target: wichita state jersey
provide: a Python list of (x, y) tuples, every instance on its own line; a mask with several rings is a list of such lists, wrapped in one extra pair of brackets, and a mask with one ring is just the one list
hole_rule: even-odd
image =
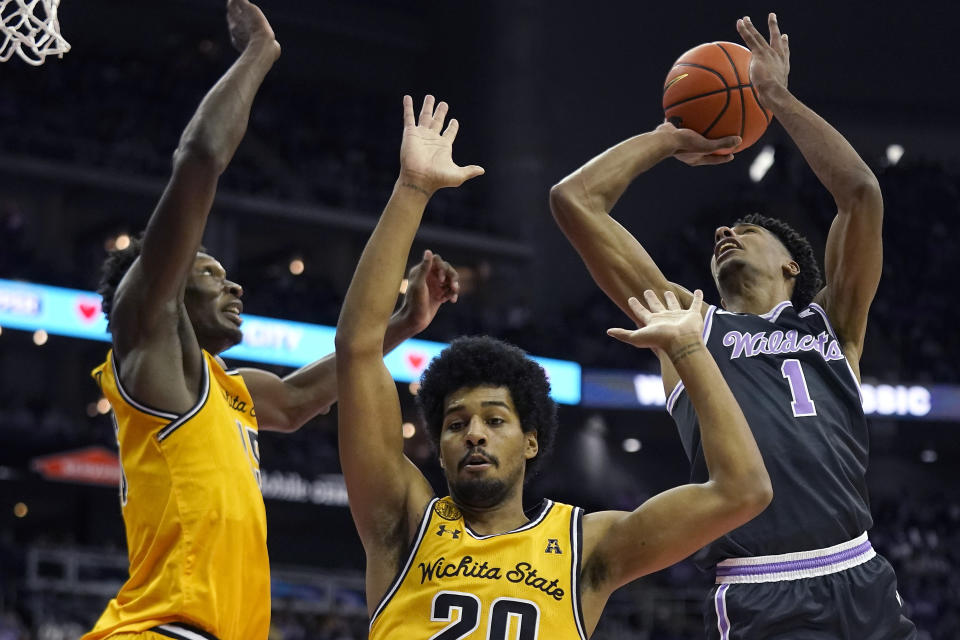
[(152, 409), (133, 399), (121, 385), (112, 350), (104, 363), (92, 372), (112, 407), (122, 466), (121, 501), (129, 554), (129, 578), (109, 604), (95, 627), (81, 640), (96, 640), (117, 632), (139, 632), (163, 623), (179, 621), (208, 632), (220, 640), (266, 640), (269, 630), (270, 608), (270, 583), (266, 541), (265, 509), (259, 485), (259, 456), (256, 421), (252, 399), (240, 375), (227, 373), (207, 351), (203, 351), (203, 378), (197, 403), (183, 415)]
[(580, 601), (579, 582), (583, 509), (545, 500), (528, 514), (529, 522), (511, 532), (479, 536), (465, 523), (461, 512), (450, 497), (429, 502), (407, 561), (372, 615), (369, 640), (427, 639), (444, 640), (478, 640), (514, 638), (521, 640), (586, 640)]

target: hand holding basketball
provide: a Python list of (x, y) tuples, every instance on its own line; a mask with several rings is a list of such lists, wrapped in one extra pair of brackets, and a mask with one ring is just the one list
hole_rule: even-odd
[(692, 166), (722, 164), (734, 159), (732, 152), (742, 141), (739, 136), (731, 136), (715, 139), (709, 139), (690, 129), (679, 129), (669, 122), (665, 122), (654, 130), (665, 133), (671, 136), (675, 146), (672, 156), (684, 163)]
[(790, 67), (789, 58), (789, 44), (787, 35), (780, 32), (775, 13), (769, 13), (768, 24), (770, 35), (768, 43), (756, 28), (748, 16), (737, 21), (737, 29), (752, 54), (749, 70), (751, 82), (757, 90), (762, 102), (765, 94), (777, 88), (786, 89)]
[(750, 81), (749, 72), (752, 55), (748, 48), (731, 42), (720, 41), (699, 45), (682, 54), (674, 63), (665, 80), (662, 100), (666, 120), (679, 128), (692, 130), (709, 139), (719, 139), (735, 135), (743, 140), (734, 150), (738, 152), (748, 148), (760, 138), (768, 126), (772, 114), (760, 104), (757, 91)]

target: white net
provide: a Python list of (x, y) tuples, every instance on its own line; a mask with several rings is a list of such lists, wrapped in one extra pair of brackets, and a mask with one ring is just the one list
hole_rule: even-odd
[(48, 55), (56, 55), (60, 57), (71, 48), (69, 43), (61, 36), (57, 16), (57, 9), (61, 0), (0, 0), (0, 36), (2, 40), (0, 47), (0, 62), (5, 62), (15, 53), (28, 63), (35, 66), (42, 65)]

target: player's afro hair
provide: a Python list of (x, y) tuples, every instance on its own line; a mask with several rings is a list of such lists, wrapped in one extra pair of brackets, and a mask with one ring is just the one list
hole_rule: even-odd
[[(129, 269), (141, 253), (144, 231), (130, 238), (130, 244), (125, 249), (114, 249), (110, 250), (100, 269), (100, 277), (97, 289), (102, 298), (101, 308), (108, 322), (108, 329), (115, 295), (121, 281)], [(197, 251), (206, 252), (204, 247), (200, 246)]]
[(823, 281), (820, 268), (814, 254), (812, 246), (808, 240), (785, 222), (776, 218), (764, 216), (758, 213), (754, 213), (738, 219), (734, 225), (741, 224), (750, 224), (760, 226), (775, 235), (783, 244), (792, 258), (799, 266), (799, 272), (797, 276), (791, 300), (795, 308), (799, 310), (804, 308), (811, 303), (815, 296), (823, 288)]
[(438, 451), (443, 419), (444, 403), (449, 394), (459, 389), (483, 386), (506, 387), (510, 393), (524, 432), (536, 431), (538, 444), (538, 454), (526, 463), (525, 482), (537, 474), (551, 451), (558, 426), (557, 408), (550, 396), (550, 386), (543, 368), (518, 347), (487, 336), (457, 338), (434, 359), (423, 373), (417, 401), (432, 442)]
[(110, 249), (100, 269), (100, 277), (97, 289), (102, 298), (101, 308), (109, 324), (115, 296), (118, 286), (130, 267), (139, 256), (142, 248), (143, 232), (131, 238), (128, 246), (123, 249)]

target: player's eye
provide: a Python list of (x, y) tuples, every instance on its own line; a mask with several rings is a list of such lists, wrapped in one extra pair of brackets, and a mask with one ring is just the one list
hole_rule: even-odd
[(446, 427), (448, 431), (455, 431), (459, 430), (463, 427), (464, 423), (458, 420), (448, 423)]
[(487, 419), (487, 423), (491, 425), (497, 426), (501, 425), (505, 423), (504, 419), (498, 416), (494, 416)]

